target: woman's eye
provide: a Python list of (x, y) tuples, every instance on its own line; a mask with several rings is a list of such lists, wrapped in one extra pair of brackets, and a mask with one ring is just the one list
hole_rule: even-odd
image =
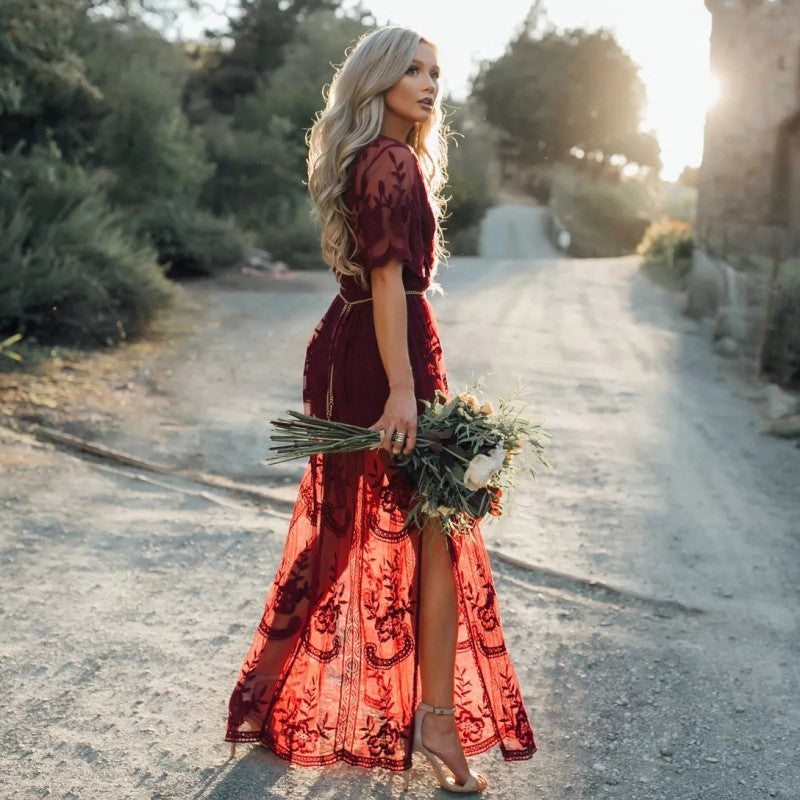
[(418, 70), (418, 68), (413, 66), (407, 70), (407, 74), (411, 74), (417, 72)]

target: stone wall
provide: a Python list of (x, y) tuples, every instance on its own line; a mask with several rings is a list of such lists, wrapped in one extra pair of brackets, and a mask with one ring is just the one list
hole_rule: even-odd
[(704, 138), (704, 155), (698, 178), (698, 205), (696, 232), (700, 244), (725, 257), (738, 253), (787, 256), (800, 255), (800, 0), (705, 0), (712, 17), (710, 59), (712, 72), (721, 80), (722, 97), (707, 114)]

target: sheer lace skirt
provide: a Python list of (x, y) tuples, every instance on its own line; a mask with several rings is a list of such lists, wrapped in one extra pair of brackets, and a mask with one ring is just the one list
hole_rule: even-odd
[[(310, 457), (302, 478), (281, 561), (267, 596), (264, 611), (230, 698), (225, 741), (261, 742), (283, 758), (301, 765), (325, 765), (341, 760), (357, 765), (401, 770), (410, 767), (413, 711), (421, 698), (417, 645), (421, 538), (417, 529), (403, 530), (403, 508), (407, 508), (412, 486), (375, 451), (365, 453)], [(504, 639), (488, 557), (478, 523), (470, 537), (450, 543), (458, 599), (459, 618), (455, 673), (456, 722), (466, 755), (479, 753), (498, 743), (505, 760), (530, 758), (537, 749)]]

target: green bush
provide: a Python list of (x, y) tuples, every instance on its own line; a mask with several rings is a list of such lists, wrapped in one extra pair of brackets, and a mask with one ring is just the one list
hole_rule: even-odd
[(156, 262), (154, 251), (137, 243), (124, 224), (122, 214), (111, 209), (105, 194), (103, 181), (79, 167), (61, 163), (57, 153), (36, 150), (28, 157), (16, 153), (0, 155), (0, 334), (20, 333), (44, 343), (59, 342), (90, 345), (109, 344), (142, 333), (156, 311), (170, 303), (176, 291)]
[(302, 166), (305, 150), (301, 134), (285, 119), (272, 116), (262, 125), (251, 128), (235, 127), (229, 118), (217, 117), (205, 125), (204, 132), (209, 153), (216, 165), (215, 173), (205, 186), (202, 194), (203, 205), (213, 213), (224, 216), (233, 215), (242, 227), (257, 234), (261, 243), (267, 231), (271, 230), (293, 215), (305, 198)]
[(612, 181), (601, 177), (593, 177), (572, 167), (560, 165), (552, 171), (552, 193), (550, 205), (558, 217), (564, 221), (570, 233), (572, 241), (569, 252), (576, 257), (610, 257), (626, 255), (634, 252), (650, 222), (651, 203), (646, 186), (635, 180)]
[(606, 183), (601, 180), (587, 180), (582, 183), (574, 199), (577, 211), (596, 226), (604, 229), (616, 245), (616, 251), (608, 254), (613, 255), (630, 253), (635, 249), (649, 223), (646, 217), (641, 216), (641, 206), (632, 201), (624, 184)]
[(693, 241), (690, 224), (677, 220), (661, 219), (650, 224), (636, 249), (637, 254), (642, 255), (649, 261), (666, 261), (670, 256), (672, 250), (674, 258), (691, 258), (693, 247)]
[(262, 238), (265, 247), (274, 259), (284, 261), (291, 269), (323, 269), (327, 267), (322, 257), (320, 247), (320, 233), (314, 223), (311, 213), (310, 199), (304, 198), (293, 213), (289, 214), (273, 227), (267, 227), (262, 230)]
[(636, 253), (643, 256), (642, 268), (654, 279), (673, 289), (681, 289), (690, 270), (694, 244), (690, 225), (683, 221), (672, 219), (660, 219), (650, 224), (636, 249)]
[(86, 112), (96, 115), (97, 119), (87, 159), (92, 165), (110, 170), (115, 178), (110, 189), (111, 200), (121, 205), (141, 205), (156, 199), (180, 201), (188, 205), (196, 205), (203, 186), (213, 173), (213, 166), (208, 160), (203, 139), (199, 132), (191, 128), (180, 107), (181, 93), (188, 74), (188, 67), (181, 51), (144, 25), (134, 24), (124, 29), (107, 22), (97, 22), (88, 27), (80, 38), (88, 76), (102, 93), (102, 99)]
[[(449, 196), (444, 226), (449, 248), (455, 254), (475, 254), (455, 250), (471, 250), (470, 235), (458, 236), (459, 232), (477, 229), (487, 210), (494, 203), (496, 194), (495, 179), (498, 170), (493, 137), (485, 123), (481, 121), (478, 113), (472, 107), (449, 104), (454, 110), (447, 121), (457, 133), (448, 149), (448, 183), (445, 194)], [(473, 233), (471, 238), (475, 239), (477, 234)]]
[(136, 213), (136, 222), (140, 235), (147, 238), (158, 253), (158, 263), (167, 265), (169, 277), (205, 275), (243, 261), (248, 241), (233, 222), (219, 218), (199, 209), (186, 207), (182, 204), (170, 201), (153, 202)]

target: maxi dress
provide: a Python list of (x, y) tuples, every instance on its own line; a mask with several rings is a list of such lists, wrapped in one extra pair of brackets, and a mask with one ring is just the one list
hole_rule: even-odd
[[(413, 715), (421, 696), (417, 641), (421, 557), (419, 529), (402, 527), (413, 489), (383, 450), (310, 457), (304, 469), (279, 568), (267, 595), (264, 611), (230, 698), (225, 742), (259, 742), (293, 764), (319, 766), (342, 760), (358, 766), (405, 770), (411, 766)], [(401, 259), (406, 290), (408, 346), (417, 398), (434, 399), (436, 390), (449, 391), (434, 312), (423, 292), (431, 283), (435, 221), (417, 158), (410, 146), (382, 134), (359, 150), (349, 168), (346, 204), (352, 213), (358, 263), (367, 271), (394, 258)], [(457, 593), (458, 631), (455, 664), (455, 720), (465, 754), (470, 757), (498, 744), (505, 761), (528, 759), (537, 748), (504, 638), (488, 555), (477, 520), (470, 535), (448, 541)], [(368, 427), (380, 419), (389, 390), (376, 339), (370, 291), (346, 276), (307, 344), (302, 398), (308, 414)]]

